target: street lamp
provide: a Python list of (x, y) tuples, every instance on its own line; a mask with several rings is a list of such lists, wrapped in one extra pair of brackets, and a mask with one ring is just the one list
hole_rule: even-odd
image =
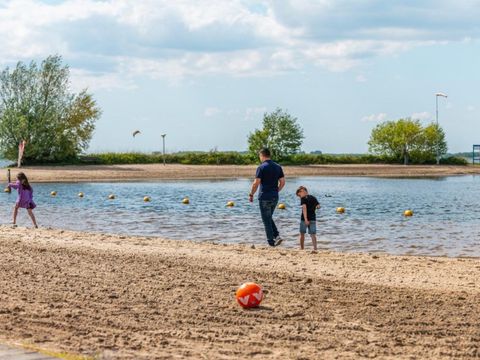
[(161, 137), (162, 135), (163, 145), (163, 163), (165, 167), (166, 165), (165, 150), (165, 140), (166, 134), (162, 134)]
[[(435, 94), (436, 102), (436, 117), (437, 135), (439, 130), (438, 115), (438, 98), (441, 97), (447, 98), (448, 96), (445, 94), (440, 92)], [(439, 149), (439, 143), (440, 139), (438, 135), (437, 137), (436, 156), (436, 162), (438, 166), (440, 162)]]

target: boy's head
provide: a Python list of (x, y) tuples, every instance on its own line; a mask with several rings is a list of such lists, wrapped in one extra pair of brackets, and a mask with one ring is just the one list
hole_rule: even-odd
[(308, 195), (308, 191), (306, 187), (302, 186), (301, 186), (297, 189), (296, 194), (297, 196), (301, 198), (307, 195)]

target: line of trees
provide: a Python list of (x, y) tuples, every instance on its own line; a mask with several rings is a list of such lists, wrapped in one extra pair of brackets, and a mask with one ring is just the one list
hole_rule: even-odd
[[(438, 124), (431, 124), (424, 126), (417, 120), (408, 118), (394, 121), (386, 121), (377, 125), (372, 131), (369, 142), (369, 152), (374, 156), (369, 158), (370, 162), (374, 162), (374, 159), (381, 159), (385, 162), (402, 162), (406, 165), (411, 162), (419, 164), (426, 163), (435, 163), (437, 156), (441, 158), (446, 154), (448, 149), (444, 131)], [(271, 113), (265, 113), (263, 119), (263, 127), (252, 132), (248, 137), (249, 151), (253, 156), (263, 147), (270, 148), (274, 157), (280, 160), (289, 158), (294, 154), (299, 154), (303, 140), (303, 131), (297, 119), (282, 109), (277, 109)]]

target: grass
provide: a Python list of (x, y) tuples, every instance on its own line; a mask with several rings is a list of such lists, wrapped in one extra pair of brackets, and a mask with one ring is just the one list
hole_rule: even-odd
[(29, 350), (34, 351), (43, 355), (44, 355), (61, 359), (68, 360), (95, 360), (95, 357), (90, 356), (73, 354), (65, 352), (51, 350), (42, 348), (36, 345), (27, 343), (23, 343), (18, 346), (26, 350)]

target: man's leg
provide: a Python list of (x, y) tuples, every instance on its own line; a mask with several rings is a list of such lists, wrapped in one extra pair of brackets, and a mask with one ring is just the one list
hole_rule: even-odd
[(279, 236), (279, 232), (275, 223), (273, 219), (273, 214), (276, 208), (278, 203), (278, 199), (272, 202), (271, 210), (272, 218), (272, 225), (273, 237), (274, 239), (278, 237)]
[(268, 243), (271, 247), (275, 245), (274, 240), (272, 220), (272, 216), (271, 201), (261, 200), (259, 202), (261, 215), (265, 230)]

